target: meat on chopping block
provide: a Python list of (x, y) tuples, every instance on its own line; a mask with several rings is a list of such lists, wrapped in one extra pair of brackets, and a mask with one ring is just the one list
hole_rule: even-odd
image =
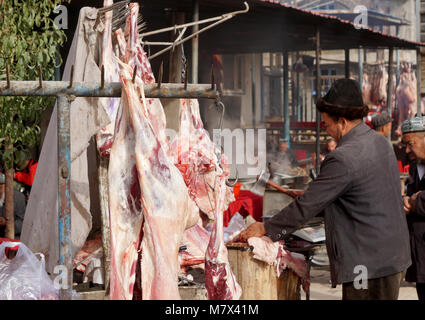
[[(104, 28), (102, 36), (101, 64), (101, 68), (104, 68), (104, 78), (105, 82), (120, 82), (119, 73), (119, 68), (117, 63), (113, 57), (112, 32), (112, 11), (105, 12), (104, 24)], [(97, 147), (102, 157), (109, 157), (114, 137), (115, 121), (120, 101), (120, 98), (114, 98), (110, 97), (108, 98), (99, 98), (100, 103), (106, 111), (110, 119), (110, 123), (99, 132), (96, 136)], [(104, 7), (109, 6), (113, 4), (113, 0), (104, 0)]]
[(305, 292), (309, 292), (310, 282), (308, 268), (304, 255), (285, 250), (284, 241), (280, 241), (274, 242), (266, 236), (261, 237), (252, 237), (248, 239), (248, 244), (253, 247), (254, 258), (275, 266), (276, 274), (278, 278), (284, 270), (288, 268), (295, 272), (300, 277), (302, 286)]

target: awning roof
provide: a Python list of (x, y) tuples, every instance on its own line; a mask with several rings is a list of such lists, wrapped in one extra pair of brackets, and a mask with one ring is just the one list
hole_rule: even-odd
[[(364, 47), (365, 48), (389, 48), (414, 49), (425, 44), (423, 43), (409, 41), (369, 29), (357, 28), (352, 22), (312, 11), (304, 10), (281, 3), (276, 0), (247, 0), (250, 7), (250, 12), (235, 17), (228, 21), (211, 29), (200, 35), (200, 46), (218, 53), (242, 53), (279, 52), (285, 49), (291, 51), (307, 51), (315, 49), (315, 36), (316, 28), (320, 27), (321, 39), (321, 49), (327, 50)], [(170, 12), (175, 11), (186, 12), (186, 22), (192, 21), (193, 7), (193, 0), (140, 0), (141, 10), (144, 19), (147, 23), (147, 31), (153, 30), (171, 25)], [(208, 18), (244, 8), (243, 0), (199, 0), (200, 19)], [(102, 1), (84, 1), (74, 0), (68, 5), (74, 9), (84, 6), (101, 6)]]
[[(217, 53), (223, 53), (278, 52), (286, 49), (290, 51), (306, 51), (315, 49), (315, 38), (316, 27), (320, 27), (321, 37), (321, 48), (325, 50), (366, 47), (367, 48), (386, 48), (390, 47), (408, 49), (414, 49), (425, 44), (409, 41), (369, 29), (357, 28), (352, 22), (311, 11), (299, 9), (273, 0), (249, 0), (248, 3), (250, 7), (250, 12), (238, 16), (200, 35), (200, 46), (206, 39), (210, 48), (214, 48)], [(192, 21), (193, 0), (141, 0), (142, 13), (148, 25), (148, 30), (155, 29), (155, 21), (161, 20), (160, 15), (164, 16), (164, 10), (171, 11), (181, 11), (186, 12), (186, 21)], [(208, 18), (217, 15), (236, 10), (244, 9), (243, 0), (199, 0), (200, 14), (200, 19)]]

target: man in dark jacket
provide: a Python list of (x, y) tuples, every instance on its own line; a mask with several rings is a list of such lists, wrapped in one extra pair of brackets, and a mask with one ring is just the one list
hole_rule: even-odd
[(411, 264), (408, 228), (403, 210), (400, 182), (397, 164), (393, 150), (384, 137), (364, 124), (362, 118), (368, 113), (368, 108), (363, 103), (361, 90), (357, 82), (350, 79), (340, 79), (335, 82), (324, 98), (317, 101), (317, 108), (321, 111), (327, 133), (337, 141), (338, 147), (327, 156), (321, 164), (319, 177), (309, 184), (309, 189), (276, 215), (262, 223), (255, 223), (242, 232), (239, 237), (242, 241), (254, 236), (266, 235), (274, 241), (285, 240), (289, 235), (315, 216), (324, 211), (327, 249), (330, 263), (332, 285), (343, 284), (343, 299), (397, 299), (401, 282), (405, 271)]
[(403, 197), (405, 210), (410, 236), (412, 266), (407, 270), (406, 277), (406, 281), (412, 282), (416, 282), (416, 287), (419, 300), (425, 300), (425, 191), (425, 180), (424, 176), (425, 170), (425, 118), (421, 117), (417, 117), (404, 121), (402, 126), (403, 142), (406, 146), (406, 152), (412, 161), (409, 170), (409, 178), (407, 184), (407, 195)]

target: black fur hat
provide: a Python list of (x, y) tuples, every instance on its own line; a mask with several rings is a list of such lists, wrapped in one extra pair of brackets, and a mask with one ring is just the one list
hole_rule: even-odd
[(349, 119), (349, 120), (360, 119), (364, 117), (368, 114), (369, 110), (368, 106), (363, 103), (362, 93), (359, 85), (357, 81), (350, 79), (338, 79), (333, 84), (329, 91), (324, 97), (317, 100), (316, 106), (320, 112), (325, 112), (332, 116), (343, 117)]

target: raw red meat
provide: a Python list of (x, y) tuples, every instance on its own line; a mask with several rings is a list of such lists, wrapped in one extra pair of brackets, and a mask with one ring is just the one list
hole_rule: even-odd
[(282, 271), (288, 268), (295, 272), (301, 279), (301, 283), (304, 291), (308, 293), (310, 283), (307, 264), (303, 255), (285, 250), (285, 246), (283, 241), (274, 242), (269, 238), (265, 236), (261, 237), (253, 237), (248, 239), (248, 244), (253, 247), (254, 258), (265, 262), (276, 267), (276, 273), (278, 277), (281, 275)]
[(191, 266), (196, 266), (200, 268), (204, 268), (205, 256), (206, 251), (209, 243), (210, 235), (201, 225), (197, 224), (196, 225), (186, 230), (183, 235), (183, 239), (181, 245), (186, 247), (186, 249), (179, 252), (180, 265), (184, 267)]
[(225, 202), (226, 191), (225, 176), (221, 175), (216, 177), (215, 189), (216, 193), (215, 224), (214, 223), (210, 240), (207, 249), (205, 267), (205, 286), (207, 290), (209, 300), (237, 300), (241, 297), (242, 290), (235, 277), (230, 267), (227, 249), (224, 242), (223, 219), (223, 214)]
[[(180, 110), (180, 127), (179, 132), (173, 140), (170, 145), (169, 155), (173, 158), (175, 164), (182, 174), (188, 188), (190, 196), (196, 203), (200, 209), (210, 217), (210, 219), (214, 219), (216, 206), (216, 194), (214, 187), (217, 176), (223, 174), (227, 177), (229, 173), (229, 168), (224, 154), (218, 160), (216, 147), (209, 137), (208, 132), (204, 129), (199, 110), (199, 105), (197, 99), (181, 99)], [(235, 200), (233, 190), (229, 187), (225, 186), (224, 210), (226, 210), (229, 204)], [(221, 161), (223, 169), (219, 166), (219, 160)]]
[(199, 218), (199, 211), (195, 204), (189, 197), (187, 188), (180, 173), (168, 157), (159, 139), (156, 135), (148, 115), (148, 106), (143, 96), (142, 102), (139, 97), (144, 95), (143, 90), (143, 84), (138, 76), (135, 84), (131, 82), (132, 75), (129, 66), (122, 64), (122, 73), (124, 109), (128, 108), (132, 128), (135, 135), (135, 155), (141, 193), (141, 201), (143, 208), (144, 221), (143, 228), (141, 270), (142, 291), (143, 299), (180, 299), (177, 282), (179, 266), (178, 253), (184, 230), (195, 225)]

